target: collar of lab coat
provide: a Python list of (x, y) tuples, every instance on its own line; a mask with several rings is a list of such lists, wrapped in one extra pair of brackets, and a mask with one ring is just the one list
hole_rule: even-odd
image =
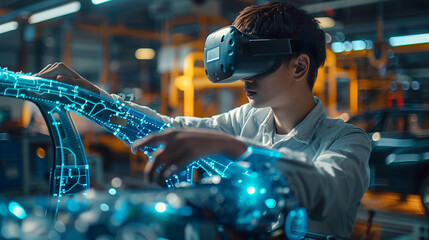
[[(283, 141), (293, 138), (297, 141), (302, 143), (309, 144), (311, 141), (318, 127), (316, 126), (321, 119), (326, 118), (326, 115), (322, 101), (318, 97), (314, 97), (316, 104), (315, 106), (305, 118), (286, 135), (284, 137), (282, 140)], [(260, 126), (263, 126), (263, 130), (264, 134), (269, 133), (275, 134), (274, 118), (272, 109), (268, 114), (262, 121)]]

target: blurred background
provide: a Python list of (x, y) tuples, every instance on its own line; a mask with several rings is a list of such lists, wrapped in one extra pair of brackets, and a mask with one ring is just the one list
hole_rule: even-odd
[[(367, 235), (372, 239), (429, 239), (429, 221), (426, 214), (429, 208), (429, 42), (429, 0), (295, 0), (287, 2), (296, 4), (317, 18), (326, 33), (327, 58), (324, 67), (320, 69), (313, 93), (322, 100), (329, 116), (342, 119), (365, 129), (371, 138), (374, 150), (370, 158), (371, 176), (371, 188), (364, 197), (353, 237)], [(242, 83), (213, 84), (205, 77), (203, 59), (204, 41), (208, 34), (222, 26), (229, 25), (244, 7), (268, 2), (260, 0), (82, 0), (73, 1), (52, 0), (0, 0), (0, 66), (16, 71), (37, 73), (48, 64), (62, 62), (105, 90), (172, 116), (182, 115), (204, 117), (223, 112), (247, 102)], [(39, 193), (45, 191), (53, 156), (52, 143), (43, 118), (36, 106), (30, 102), (0, 97), (0, 191), (5, 195)], [(112, 180), (122, 178), (120, 187), (138, 187), (146, 159), (145, 154), (132, 155), (125, 144), (96, 125), (73, 113), (73, 119), (81, 136), (91, 169), (91, 187), (103, 189), (113, 184)]]

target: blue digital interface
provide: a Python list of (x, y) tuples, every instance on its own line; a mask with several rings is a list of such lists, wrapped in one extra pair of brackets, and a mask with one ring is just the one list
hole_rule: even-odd
[[(83, 116), (101, 126), (118, 138), (130, 144), (137, 139), (143, 138), (153, 132), (160, 132), (172, 126), (128, 107), (119, 101), (110, 100), (85, 89), (56, 81), (42, 78), (28, 74), (11, 72), (5, 68), (0, 70), (0, 96), (12, 97), (31, 101), (38, 104), (47, 121), (57, 147), (55, 159), (56, 164), (52, 174), (54, 177), (53, 194), (75, 193), (89, 188), (88, 165), (80, 139), (73, 137), (78, 132), (73, 125), (67, 127), (65, 121), (70, 119), (68, 112), (72, 111)], [(184, 182), (192, 184), (193, 170), (200, 167), (209, 175), (219, 175), (223, 177), (231, 162), (221, 158), (208, 158), (200, 159), (189, 164), (171, 178), (166, 180), (167, 187), (172, 189)], [(156, 148), (145, 146), (142, 151), (149, 156)]]
[[(89, 167), (81, 140), (70, 116), (70, 110), (83, 116), (101, 126), (118, 138), (129, 144), (154, 132), (160, 132), (172, 126), (128, 107), (119, 101), (110, 100), (85, 89), (52, 80), (42, 78), (29, 74), (12, 72), (5, 68), (0, 68), (0, 96), (16, 98), (34, 102), (39, 108), (44, 116), (55, 146), (54, 166), (51, 172), (50, 184), (52, 196), (56, 198), (55, 219), (60, 211), (61, 198), (65, 195), (76, 195), (80, 193), (85, 195), (90, 186), (89, 177)], [(251, 165), (244, 167), (220, 155), (199, 159), (189, 164), (166, 181), (167, 187), (174, 190), (184, 184), (188, 186), (192, 183), (193, 170), (200, 168), (205, 172), (206, 177), (201, 181), (212, 184), (219, 184), (220, 178), (226, 180), (227, 184), (235, 189), (243, 189), (225, 196), (233, 199), (240, 210), (230, 216), (237, 226), (249, 227), (250, 222), (263, 218), (262, 213), (272, 212), (274, 221), (280, 221), (277, 215), (286, 209), (288, 213), (287, 218), (286, 233), (291, 232), (290, 239), (298, 239), (306, 230), (306, 215), (297, 206), (284, 178), (272, 168), (272, 163), (281, 157), (280, 153), (267, 149), (249, 148), (247, 152), (241, 157)], [(157, 148), (145, 146), (141, 150), (151, 158), (151, 153)], [(159, 204), (156, 210), (161, 213), (168, 210), (168, 205)], [(109, 211), (108, 205), (100, 206), (103, 211)], [(220, 204), (209, 201), (207, 204)], [(271, 222), (271, 227), (276, 224)]]

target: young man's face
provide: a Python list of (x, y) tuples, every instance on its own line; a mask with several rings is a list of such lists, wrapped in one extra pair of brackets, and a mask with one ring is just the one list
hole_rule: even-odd
[(247, 80), (241, 80), (246, 83), (244, 89), (247, 97), (251, 106), (258, 108), (267, 107), (278, 107), (285, 106), (289, 105), (294, 98), (294, 78), (294, 69), (291, 63), (283, 63), (276, 71), (268, 75), (264, 76), (260, 78), (256, 78)]

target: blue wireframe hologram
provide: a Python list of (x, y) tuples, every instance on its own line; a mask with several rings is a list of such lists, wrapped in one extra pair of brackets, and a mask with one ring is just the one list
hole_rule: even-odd
[[(53, 185), (53, 194), (73, 193), (75, 186), (79, 192), (89, 186), (88, 176), (85, 183), (72, 184), (69, 188), (63, 184), (67, 182), (63, 179), (66, 173), (70, 175), (66, 180), (75, 174), (83, 173), (88, 175), (88, 165), (80, 139), (67, 137), (69, 132), (78, 133), (74, 126), (66, 126), (61, 119), (71, 118), (67, 112), (71, 111), (83, 116), (101, 126), (118, 138), (129, 144), (154, 132), (161, 132), (172, 126), (133, 109), (119, 101), (115, 101), (76, 86), (19, 72), (15, 73), (5, 68), (0, 70), (0, 96), (12, 97), (33, 102), (41, 107), (57, 146), (55, 158), (56, 166), (53, 171), (56, 181)], [(224, 169), (228, 167), (228, 163), (217, 162), (214, 158), (204, 158), (188, 164), (182, 171), (166, 181), (167, 187), (173, 189), (181, 182), (192, 183), (193, 170), (200, 167), (209, 175), (223, 175)], [(141, 149), (149, 157), (156, 148), (146, 146)], [(65, 138), (61, 135), (67, 134)], [(79, 152), (83, 153), (78, 156)]]

